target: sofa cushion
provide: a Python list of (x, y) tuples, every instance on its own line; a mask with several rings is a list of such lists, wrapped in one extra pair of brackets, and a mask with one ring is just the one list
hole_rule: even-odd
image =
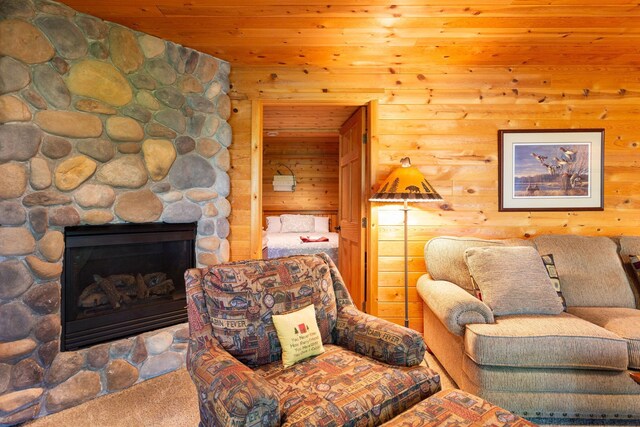
[(640, 369), (640, 310), (623, 308), (595, 307), (572, 307), (568, 309), (570, 313), (587, 321), (595, 324), (623, 338), (627, 341), (629, 360), (629, 368), (634, 369)]
[(337, 320), (336, 298), (329, 266), (321, 256), (310, 255), (264, 260), (245, 261), (209, 267), (203, 271), (203, 287), (207, 309), (211, 322), (214, 335), (225, 349), (240, 361), (250, 366), (254, 366), (281, 360), (281, 348), (271, 316), (300, 309), (310, 304), (314, 305), (319, 329), (324, 343), (332, 343), (332, 333)]
[(444, 280), (454, 283), (473, 295), (474, 291), (468, 269), (464, 261), (464, 254), (465, 250), (472, 247), (501, 246), (507, 245), (512, 246), (518, 245), (523, 246), (530, 246), (533, 244), (528, 241), (519, 239), (499, 240), (488, 240), (482, 239), (442, 236), (431, 239), (425, 244), (424, 255), (429, 275), (436, 280)]
[(303, 361), (288, 369), (283, 369), (281, 362), (260, 366), (254, 371), (268, 382), (280, 396), (283, 426), (324, 425), (378, 425), (391, 419), (436, 392), (440, 390), (440, 379), (437, 373), (425, 366), (403, 367), (393, 367), (334, 345), (326, 345), (324, 353), (314, 358)]
[(636, 394), (640, 400), (640, 387), (628, 376), (628, 371), (612, 370), (580, 369), (555, 369), (521, 368), (494, 366), (480, 366), (465, 356), (462, 361), (463, 379), (457, 384), (462, 388), (476, 394), (482, 394), (482, 390), (488, 390), (539, 393), (551, 392), (568, 393), (574, 393), (578, 390), (582, 393), (597, 393), (609, 395), (615, 395)]
[(496, 318), (496, 324), (467, 324), (464, 338), (466, 355), (479, 365), (520, 367), (527, 368), (578, 368), (612, 370), (626, 370), (628, 365), (627, 343), (624, 339), (605, 329), (565, 312), (557, 315), (527, 315), (507, 316)]
[(544, 235), (535, 238), (535, 243), (539, 252), (543, 254), (553, 254), (558, 274), (562, 283), (562, 290), (568, 306), (617, 307), (635, 308), (635, 299), (617, 251), (617, 246), (611, 239), (604, 237), (568, 235)]
[(541, 258), (537, 251), (532, 247), (482, 247), (468, 248), (463, 255), (472, 277), (472, 282), (478, 286), (482, 294), (482, 299), (492, 310), (494, 315), (525, 314), (558, 314), (563, 311), (562, 301), (557, 294)]

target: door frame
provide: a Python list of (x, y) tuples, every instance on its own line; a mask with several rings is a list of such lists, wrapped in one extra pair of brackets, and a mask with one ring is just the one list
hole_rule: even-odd
[(371, 100), (365, 103), (349, 102), (338, 102), (275, 100), (252, 100), (251, 123), (251, 184), (250, 253), (252, 259), (262, 259), (262, 188), (263, 140), (263, 114), (265, 105), (289, 104), (302, 104), (365, 107), (367, 114), (367, 141), (364, 148), (365, 159), (364, 186), (365, 214), (368, 219), (366, 229), (364, 247), (366, 252), (365, 265), (365, 310), (369, 313), (376, 315), (378, 310), (377, 292), (378, 276), (378, 251), (377, 210), (373, 210), (369, 201), (376, 179), (378, 164), (378, 100)]

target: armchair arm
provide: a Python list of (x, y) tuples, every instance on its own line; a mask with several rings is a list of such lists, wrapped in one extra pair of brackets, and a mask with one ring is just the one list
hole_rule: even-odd
[(459, 336), (463, 336), (466, 324), (481, 323), (494, 323), (494, 318), (493, 313), (487, 305), (453, 283), (446, 281), (439, 281), (433, 280), (427, 275), (422, 275), (417, 282), (417, 289), (420, 296), (424, 302), (451, 333)]
[(392, 365), (403, 366), (414, 366), (422, 362), (426, 348), (422, 335), (412, 330), (362, 312), (351, 305), (342, 307), (338, 312), (337, 324), (333, 334), (336, 344), (358, 353)]
[(269, 383), (228, 353), (213, 335), (210, 318), (208, 314), (202, 285), (203, 273), (201, 269), (190, 269), (185, 272), (185, 283), (187, 295), (187, 309), (189, 321), (190, 336), (186, 362), (189, 372), (198, 392), (201, 421), (201, 426), (253, 425), (256, 421), (262, 420), (261, 425), (272, 426), (280, 426), (280, 413), (279, 398)]
[(247, 425), (251, 425), (257, 420), (261, 420), (261, 426), (279, 426), (281, 413), (278, 396), (268, 382), (236, 359), (224, 349), (214, 337), (200, 337), (190, 339), (187, 357), (187, 367), (198, 393), (202, 426)]

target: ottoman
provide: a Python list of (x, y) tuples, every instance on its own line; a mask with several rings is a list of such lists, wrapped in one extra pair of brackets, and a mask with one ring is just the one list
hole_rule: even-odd
[(458, 389), (446, 389), (437, 393), (417, 404), (410, 409), (382, 425), (386, 427), (399, 426), (424, 427), (431, 426), (482, 427), (513, 427), (536, 426), (536, 425), (478, 397)]

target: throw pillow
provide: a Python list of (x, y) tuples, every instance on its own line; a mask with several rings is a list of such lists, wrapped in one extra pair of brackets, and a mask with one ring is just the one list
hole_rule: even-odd
[(281, 232), (285, 233), (288, 232), (313, 232), (315, 224), (314, 219), (312, 215), (301, 215), (285, 214), (281, 216), (282, 227)]
[(635, 285), (638, 293), (640, 293), (640, 255), (631, 255), (633, 256), (629, 256), (630, 266), (633, 273), (633, 279), (635, 279)]
[(640, 282), (640, 258), (639, 254), (634, 256), (630, 256), (630, 264), (635, 274), (639, 284)]
[(309, 357), (321, 354), (324, 352), (322, 341), (315, 315), (315, 309), (313, 303), (304, 308), (287, 314), (273, 315), (272, 318), (282, 350), (282, 359), (284, 368), (291, 366), (300, 361)]
[(562, 303), (553, 286), (539, 254), (533, 247), (523, 246), (506, 247), (496, 246), (474, 247), (465, 250), (464, 258), (472, 278), (481, 292), (483, 301), (491, 308), (495, 315), (526, 314), (560, 314), (563, 310)]
[(279, 216), (267, 216), (266, 219), (267, 228), (266, 231), (270, 233), (277, 233), (281, 232), (281, 220)]
[(314, 216), (314, 231), (320, 233), (329, 232), (329, 217), (322, 217)]
[(558, 296), (561, 299), (563, 307), (563, 311), (567, 311), (566, 299), (564, 297), (561, 287), (561, 282), (558, 275), (553, 256), (551, 253), (546, 255), (542, 255), (541, 257), (550, 279)]

